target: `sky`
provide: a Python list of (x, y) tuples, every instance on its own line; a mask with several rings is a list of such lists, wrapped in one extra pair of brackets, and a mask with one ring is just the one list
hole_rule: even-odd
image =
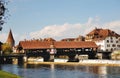
[(120, 0), (5, 0), (10, 2), (6, 5), (6, 6), (9, 11), (10, 12), (6, 12), (5, 16), (9, 17), (5, 20), (5, 24), (3, 25), (3, 29), (4, 30), (0, 31), (0, 41), (5, 42), (7, 38), (9, 31), (11, 28), (15, 41), (16, 41), (16, 45), (21, 41), (27, 39), (27, 40), (34, 39), (38, 39), (42, 38), (42, 39), (50, 37), (54, 38), (56, 40), (60, 40), (64, 38), (74, 38), (80, 36), (78, 35), (82, 35), (84, 36), (95, 28), (100, 28), (109, 29), (114, 31), (119, 34), (120, 34)]

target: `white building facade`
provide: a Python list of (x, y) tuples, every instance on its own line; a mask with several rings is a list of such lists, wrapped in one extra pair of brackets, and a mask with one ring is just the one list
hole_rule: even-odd
[(109, 51), (120, 50), (120, 37), (114, 37), (110, 36), (112, 37), (107, 37), (103, 40), (96, 41), (94, 42), (98, 45), (100, 50), (105, 51)]

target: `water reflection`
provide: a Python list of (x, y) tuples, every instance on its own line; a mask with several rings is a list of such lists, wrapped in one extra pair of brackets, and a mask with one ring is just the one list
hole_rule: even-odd
[(14, 73), (23, 77), (24, 78), (119, 78), (120, 76), (120, 67), (114, 67), (98, 66), (80, 66), (74, 65), (76, 66), (70, 65), (62, 65), (46, 64), (30, 64), (18, 65), (14, 65), (10, 64), (12, 65), (1, 65), (1, 69), (7, 71)]
[(96, 66), (92, 67), (93, 66), (89, 67), (88, 68), (88, 72), (95, 73), (93, 74), (98, 74), (98, 78), (107, 78), (107, 67), (105, 66), (98, 66), (100, 67)]

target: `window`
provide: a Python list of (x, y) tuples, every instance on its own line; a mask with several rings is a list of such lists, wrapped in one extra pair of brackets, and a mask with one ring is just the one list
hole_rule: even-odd
[(89, 51), (89, 49), (85, 49), (85, 51)]
[(110, 47), (110, 44), (107, 44), (107, 47)]
[(114, 45), (113, 43), (112, 47), (116, 47), (115, 43)]
[(120, 45), (118, 45), (116, 46), (120, 48)]
[(108, 49), (105, 50), (108, 51)]
[(109, 43), (109, 40), (107, 40), (107, 43)]
[(111, 42), (112, 43), (113, 43), (112, 39)]
[(112, 39), (114, 38), (110, 37), (112, 41)]
[(104, 37), (102, 36), (101, 34), (100, 38)]
[(80, 49), (76, 50), (79, 51), (83, 51)]
[(118, 39), (118, 37), (115, 38)]
[(115, 42), (118, 43), (118, 41)]
[(113, 51), (113, 48), (111, 48), (111, 51)]

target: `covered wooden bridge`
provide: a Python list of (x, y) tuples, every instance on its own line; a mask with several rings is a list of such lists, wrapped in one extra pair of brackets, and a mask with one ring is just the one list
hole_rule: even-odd
[(68, 56), (70, 60), (73, 60), (75, 55), (88, 55), (89, 60), (90, 59), (94, 59), (97, 51), (97, 46), (94, 42), (76, 41), (43, 41), (34, 40), (30, 41), (20, 41), (17, 49), (19, 53), (24, 53), (29, 57), (36, 57), (41, 56), (45, 59), (43, 60), (46, 61), (50, 59), (50, 55), (54, 55), (55, 57), (64, 56), (64, 55)]

